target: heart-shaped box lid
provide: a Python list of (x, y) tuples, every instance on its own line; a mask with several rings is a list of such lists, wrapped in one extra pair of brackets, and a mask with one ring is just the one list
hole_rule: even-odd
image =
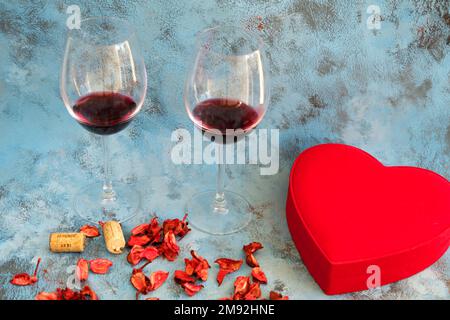
[(313, 277), (325, 293), (334, 294), (364, 290), (376, 285), (384, 285), (410, 276), (429, 266), (445, 253), (450, 243), (450, 183), (443, 177), (431, 171), (413, 167), (386, 167), (369, 154), (355, 147), (339, 144), (324, 144), (310, 148), (302, 153), (296, 160), (291, 171), (286, 209), (289, 230), (305, 264)]

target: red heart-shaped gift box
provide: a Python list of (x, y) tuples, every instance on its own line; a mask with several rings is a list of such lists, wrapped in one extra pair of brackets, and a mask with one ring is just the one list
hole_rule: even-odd
[(397, 281), (412, 275), (431, 265), (446, 252), (450, 241), (450, 183), (443, 177), (429, 170), (411, 167), (386, 167), (369, 154), (357, 148), (340, 144), (323, 144), (311, 148), (303, 152), (296, 160), (291, 171), (286, 210), (288, 224), (292, 237), (304, 263), (315, 280), (326, 294), (337, 294), (368, 289), (368, 279), (377, 271), (382, 285)]

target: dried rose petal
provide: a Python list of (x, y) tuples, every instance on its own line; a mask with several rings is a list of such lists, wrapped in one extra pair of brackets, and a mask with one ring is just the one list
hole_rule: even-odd
[(253, 242), (243, 246), (243, 249), (245, 253), (246, 257), (246, 262), (249, 266), (254, 267), (259, 267), (259, 263), (258, 262), (254, 256), (253, 253), (263, 248), (262, 244), (258, 242)]
[(151, 238), (151, 243), (160, 243), (161, 241), (162, 232), (162, 228), (159, 224), (158, 220), (155, 216), (151, 221), (149, 227), (148, 226), (147, 232)]
[(131, 236), (129, 240), (128, 241), (128, 246), (132, 247), (136, 245), (143, 246), (148, 244), (151, 240), (149, 236), (145, 235), (142, 235), (138, 236)]
[(270, 294), (269, 299), (272, 300), (289, 300), (289, 297), (288, 296), (284, 296), (281, 294), (275, 291), (270, 291)]
[(82, 300), (98, 300), (98, 298), (96, 294), (89, 286), (85, 286), (80, 292), (81, 298), (82, 296)]
[(229, 270), (233, 272), (239, 270), (243, 262), (242, 260), (235, 260), (227, 258), (220, 258), (215, 261), (215, 263), (217, 263), (219, 265), (220, 269)]
[(176, 230), (178, 226), (181, 221), (181, 220), (177, 218), (175, 219), (168, 219), (163, 222), (163, 233), (166, 234), (170, 231), (174, 232), (175, 235), (175, 228)]
[(175, 283), (176, 282), (180, 284), (187, 282), (195, 283), (193, 282), (195, 282), (195, 278), (194, 278), (189, 275), (184, 271), (180, 270), (176, 270), (174, 276)]
[(85, 225), (80, 228), (80, 232), (85, 234), (85, 236), (91, 238), (98, 237), (100, 234), (99, 229), (95, 226), (89, 225)]
[(113, 264), (110, 260), (98, 258), (90, 261), (90, 267), (91, 271), (97, 274), (105, 274), (107, 273), (109, 269)]
[(197, 267), (198, 262), (194, 259), (191, 260), (186, 258), (184, 259), (185, 263), (185, 270), (188, 275), (193, 275), (196, 267)]
[(22, 273), (20, 274), (14, 275), (14, 276), (10, 281), (11, 284), (18, 286), (27, 286), (35, 283), (36, 281), (33, 277), (26, 273)]
[(81, 300), (81, 296), (79, 292), (76, 292), (72, 290), (69, 288), (64, 289), (60, 289), (58, 288), (56, 292), (58, 296), (58, 300)]
[(30, 276), (30, 275), (26, 273), (22, 273), (14, 275), (12, 279), (10, 281), (11, 284), (19, 286), (26, 286), (31, 285), (37, 282), (37, 273), (41, 260), (41, 258), (39, 258), (36, 265), (33, 275)]
[(235, 287), (234, 294), (236, 295), (244, 296), (248, 291), (250, 287), (250, 278), (247, 276), (238, 276), (235, 281), (234, 286)]
[(155, 271), (157, 272), (153, 272), (150, 277), (150, 290), (152, 291), (158, 289), (166, 280), (168, 278), (169, 272), (161, 271)]
[(264, 272), (258, 267), (254, 267), (252, 270), (252, 276), (254, 281), (258, 281), (258, 282), (266, 284), (267, 282), (267, 278)]
[(41, 292), (36, 295), (35, 300), (59, 300), (58, 297), (57, 293), (53, 292)]
[(261, 297), (261, 293), (260, 284), (257, 282), (251, 284), (247, 293), (245, 294), (244, 299), (245, 300), (255, 300)]
[(193, 250), (191, 250), (191, 254), (193, 258), (193, 260), (197, 261), (197, 265), (195, 267), (194, 272), (197, 276), (199, 278), (203, 281), (206, 281), (208, 277), (208, 269), (211, 268), (207, 260), (204, 258), (200, 256)]
[(156, 247), (150, 246), (144, 249), (141, 256), (147, 260), (151, 262), (159, 256), (159, 251)]
[(243, 262), (242, 260), (235, 260), (227, 258), (221, 258), (214, 261), (219, 265), (220, 269), (217, 275), (217, 281), (219, 286), (222, 284), (224, 277), (228, 274), (236, 271), (239, 270)]
[(87, 260), (83, 259), (79, 259), (76, 266), (76, 278), (80, 281), (85, 281), (88, 279), (89, 269), (89, 263)]
[(150, 285), (150, 279), (141, 271), (133, 270), (133, 273), (130, 279), (130, 281), (136, 290), (141, 293), (144, 294), (148, 293), (148, 288)]
[(250, 254), (246, 256), (246, 261), (247, 265), (249, 265), (251, 267), (259, 267), (259, 263), (258, 262), (254, 256), (253, 254)]
[(98, 300), (96, 293), (88, 286), (86, 286), (79, 292), (74, 291), (69, 288), (62, 289), (57, 287), (56, 292), (41, 292), (36, 295), (35, 299), (38, 300)]
[(137, 226), (131, 230), (131, 235), (134, 236), (141, 235), (145, 233), (150, 225), (151, 224), (142, 224)]
[(150, 279), (143, 273), (143, 269), (151, 262), (146, 262), (146, 263), (141, 266), (141, 267), (137, 269), (133, 269), (132, 275), (130, 279), (130, 281), (137, 291), (136, 298), (137, 299), (139, 295), (139, 293), (146, 294), (149, 292), (150, 284)]
[(185, 266), (186, 264), (185, 270), (188, 275), (194, 275), (199, 278), (203, 281), (206, 281), (208, 277), (208, 270), (210, 266), (207, 260), (201, 256), (197, 254), (194, 250), (191, 250), (191, 254), (193, 258), (194, 259), (188, 260), (190, 259), (185, 259)]
[(204, 286), (202, 285), (196, 285), (192, 283), (186, 282), (182, 284), (182, 286), (184, 290), (188, 296), (192, 296), (194, 295), (201, 290)]
[(130, 251), (127, 257), (127, 260), (130, 264), (135, 265), (139, 263), (142, 259), (142, 255), (144, 251), (144, 249), (143, 247), (138, 245), (134, 245)]
[(182, 220), (178, 219), (168, 219), (164, 221), (163, 226), (163, 230), (164, 234), (169, 233), (167, 232), (172, 231), (175, 235), (181, 237), (179, 238), (183, 238), (191, 229), (188, 226), (188, 225), (187, 221), (186, 223), (187, 213)]
[(164, 237), (164, 241), (160, 248), (160, 252), (164, 255), (164, 257), (170, 261), (174, 261), (177, 257), (180, 249), (178, 245), (174, 234), (173, 231), (169, 231)]
[(174, 234), (173, 231), (169, 231), (166, 235), (165, 233), (164, 242), (168, 247), (170, 250), (175, 251), (177, 252), (180, 249), (178, 245)]
[(242, 300), (244, 299), (242, 295), (238, 294), (234, 294), (232, 298), (232, 300)]
[(262, 244), (258, 242), (253, 242), (243, 246), (243, 249), (246, 255), (251, 254), (263, 248)]
[(221, 285), (224, 279), (227, 274), (231, 273), (231, 271), (222, 269), (220, 269), (217, 275), (216, 281), (217, 280), (219, 286)]

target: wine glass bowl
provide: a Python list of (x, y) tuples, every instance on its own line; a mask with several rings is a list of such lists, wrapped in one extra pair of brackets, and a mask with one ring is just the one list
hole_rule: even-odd
[(131, 121), (139, 112), (145, 99), (147, 87), (147, 77), (145, 65), (134, 30), (127, 22), (117, 18), (105, 17), (93, 17), (81, 21), (80, 29), (72, 29), (68, 33), (61, 75), (60, 90), (63, 101), (70, 115), (83, 127), (89, 131), (102, 137), (102, 141), (104, 157), (104, 172), (105, 176), (103, 186), (92, 184), (85, 187), (74, 197), (74, 206), (77, 213), (84, 218), (92, 222), (115, 219), (122, 222), (134, 216), (140, 207), (140, 194), (130, 186), (119, 182), (112, 184), (109, 160), (108, 136), (116, 133), (126, 128)]
[[(199, 33), (197, 37), (197, 53), (185, 85), (184, 102), (187, 113), (195, 125), (206, 134), (215, 138), (214, 142), (225, 142), (226, 137), (243, 137), (260, 123), (267, 109), (269, 95), (268, 88), (268, 77), (264, 52), (262, 50), (262, 42), (258, 36), (247, 30), (234, 26), (218, 26)], [(216, 145), (216, 159), (219, 159), (217, 183), (216, 190), (206, 191), (196, 194), (185, 204), (190, 223), (196, 228), (213, 235), (222, 235), (234, 233), (246, 227), (251, 219), (251, 207), (248, 201), (239, 193), (224, 190), (224, 170), (222, 146)]]
[[(265, 65), (264, 55), (261, 49), (262, 43), (259, 37), (247, 30), (232, 26), (220, 26), (201, 31), (197, 37), (197, 54), (192, 71), (186, 84), (184, 101), (186, 109), (190, 118), (198, 127), (207, 132), (216, 133), (218, 129), (225, 135), (234, 135), (233, 130), (247, 132), (257, 126), (262, 119), (266, 111), (268, 94), (265, 83), (267, 83), (267, 74), (264, 73)], [(227, 134), (226, 129), (230, 129)]]
[[(138, 49), (138, 44), (133, 29), (125, 21), (115, 18), (91, 18), (81, 21), (81, 28), (70, 30), (68, 34), (62, 72), (60, 89), (62, 98), (71, 116), (88, 128), (91, 123), (96, 134), (113, 134), (120, 130), (107, 130), (110, 124), (128, 123), (141, 109), (146, 95), (147, 79), (144, 61)], [(95, 127), (106, 127), (104, 131), (100, 130), (95, 131)], [(83, 102), (88, 102), (84, 109)], [(92, 94), (92, 101), (88, 100)], [(123, 125), (122, 130), (127, 126)]]

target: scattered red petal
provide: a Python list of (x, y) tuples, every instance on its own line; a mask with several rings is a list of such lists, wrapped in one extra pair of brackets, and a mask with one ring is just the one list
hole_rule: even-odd
[(219, 286), (222, 284), (224, 277), (228, 274), (236, 271), (239, 270), (243, 262), (242, 260), (235, 260), (227, 258), (221, 258), (214, 261), (219, 265), (220, 269), (217, 275), (217, 281)]
[(261, 297), (261, 293), (260, 284), (257, 282), (253, 283), (252, 283), (249, 288), (247, 293), (245, 294), (244, 299), (245, 300), (255, 300)]
[(55, 292), (41, 292), (36, 295), (35, 299), (38, 300), (99, 300), (96, 294), (89, 286), (85, 286), (80, 292), (74, 291), (69, 288), (63, 289), (57, 288)]
[(89, 263), (87, 260), (83, 259), (79, 259), (76, 266), (76, 278), (80, 281), (85, 281), (88, 279), (89, 271)]
[(164, 221), (163, 226), (163, 230), (164, 234), (166, 234), (170, 231), (172, 231), (175, 235), (181, 237), (179, 238), (183, 238), (191, 229), (188, 227), (188, 223), (186, 221), (187, 216), (186, 214), (182, 220), (181, 220), (177, 218), (175, 219), (168, 219)]
[(243, 249), (245, 253), (246, 257), (246, 262), (249, 266), (253, 267), (257, 267), (260, 265), (254, 256), (253, 253), (263, 248), (262, 244), (258, 242), (253, 242), (243, 246)]
[(246, 261), (247, 265), (249, 265), (251, 267), (259, 267), (259, 263), (258, 262), (254, 256), (253, 254), (250, 254), (246, 256)]
[(36, 295), (35, 300), (59, 300), (58, 297), (58, 295), (54, 292), (41, 292)]
[(37, 282), (37, 273), (41, 260), (41, 258), (39, 258), (36, 265), (33, 275), (30, 276), (30, 275), (26, 273), (22, 273), (14, 275), (12, 279), (10, 281), (11, 284), (19, 286), (26, 286), (31, 285)]
[(215, 263), (217, 263), (219, 265), (220, 269), (229, 270), (233, 272), (239, 270), (243, 262), (242, 260), (235, 260), (227, 258), (220, 258), (215, 261)]
[(150, 280), (142, 271), (138, 271), (134, 268), (130, 281), (134, 287), (139, 293), (146, 294), (148, 293), (148, 289), (150, 285)]
[(80, 232), (85, 234), (85, 236), (91, 238), (98, 237), (100, 234), (99, 229), (95, 226), (89, 225), (85, 225), (80, 228)]
[(144, 234), (147, 230), (149, 228), (150, 224), (142, 224), (137, 226), (131, 230), (131, 235), (134, 236), (140, 235)]
[[(178, 257), (180, 250), (177, 240), (185, 236), (190, 231), (185, 215), (183, 219), (166, 219), (161, 226), (155, 216), (149, 223), (141, 224), (132, 229), (130, 237), (128, 241), (128, 246), (132, 247), (127, 257), (128, 262), (133, 265), (136, 265), (145, 258), (148, 262), (138, 269), (134, 269), (130, 280), (132, 284), (137, 290), (137, 298), (139, 294), (145, 294), (160, 287), (167, 279), (169, 273), (164, 271), (159, 271), (152, 273), (149, 278), (142, 272), (143, 268), (159, 256), (163, 257), (170, 261), (174, 261)], [(175, 278), (181, 284), (187, 282), (195, 282), (196, 277), (207, 280), (209, 264), (205, 259), (193, 253), (194, 262), (191, 267), (191, 274), (189, 275), (180, 270), (176, 272)]]
[(36, 282), (33, 277), (26, 273), (22, 273), (20, 274), (14, 275), (14, 276), (10, 282), (12, 284), (18, 286), (27, 286), (35, 283)]
[(187, 282), (195, 283), (193, 282), (195, 282), (195, 278), (194, 278), (189, 275), (184, 271), (180, 270), (176, 270), (174, 276), (175, 283), (176, 282), (180, 284)]
[(162, 253), (166, 259), (170, 261), (174, 261), (177, 257), (180, 249), (177, 243), (174, 233), (170, 230), (164, 237), (164, 241), (160, 248), (161, 255)]
[(150, 246), (144, 249), (141, 256), (142, 257), (151, 262), (159, 256), (159, 251), (156, 247)]
[(269, 296), (270, 300), (289, 300), (289, 297), (288, 296), (284, 296), (281, 294), (275, 291), (271, 291)]
[(157, 272), (153, 272), (150, 277), (150, 288), (148, 288), (152, 291), (158, 289), (166, 280), (168, 278), (169, 272), (161, 271), (155, 271)]
[(80, 292), (81, 298), (82, 296), (82, 300), (98, 300), (98, 298), (96, 294), (89, 286), (85, 286)]
[(238, 276), (235, 281), (234, 286), (235, 287), (234, 294), (236, 295), (244, 296), (248, 291), (250, 287), (250, 278), (247, 276)]
[(110, 260), (98, 258), (90, 261), (90, 267), (91, 271), (97, 274), (105, 274), (107, 273), (109, 269), (113, 264)]
[(191, 254), (193, 258), (192, 260), (186, 259), (185, 260), (186, 268), (186, 272), (191, 275), (194, 275), (203, 281), (206, 281), (208, 277), (208, 270), (210, 266), (207, 260), (201, 256), (197, 254), (197, 252), (193, 250), (191, 250)]
[(258, 267), (254, 267), (252, 270), (252, 276), (254, 281), (258, 281), (258, 282), (266, 284), (267, 282), (267, 278), (264, 272)]
[(191, 276), (192, 275), (194, 274), (195, 269), (197, 265), (197, 264), (196, 260), (192, 259), (192, 260), (186, 258), (184, 259), (185, 263), (185, 270), (187, 274)]
[(149, 236), (145, 235), (142, 235), (138, 236), (131, 236), (129, 240), (128, 241), (128, 246), (132, 247), (136, 245), (143, 246), (148, 244), (151, 240)]
[(231, 273), (231, 271), (222, 269), (220, 269), (217, 275), (217, 281), (219, 286), (221, 285), (224, 279), (227, 274)]
[(253, 242), (243, 246), (243, 251), (244, 249), (245, 254), (251, 254), (263, 248), (262, 244), (258, 242)]
[(192, 283), (186, 282), (182, 284), (182, 286), (184, 290), (188, 296), (192, 296), (199, 292), (204, 286), (202, 285), (196, 285)]
[(79, 293), (74, 291), (69, 288), (61, 289), (63, 288), (57, 288), (56, 291), (57, 297), (58, 295), (58, 300), (78, 300), (82, 299), (79, 297), (81, 297)]
[(138, 245), (134, 245), (130, 251), (127, 257), (127, 261), (131, 264), (133, 265), (137, 265), (142, 259), (142, 255), (144, 251), (144, 249), (143, 247)]

